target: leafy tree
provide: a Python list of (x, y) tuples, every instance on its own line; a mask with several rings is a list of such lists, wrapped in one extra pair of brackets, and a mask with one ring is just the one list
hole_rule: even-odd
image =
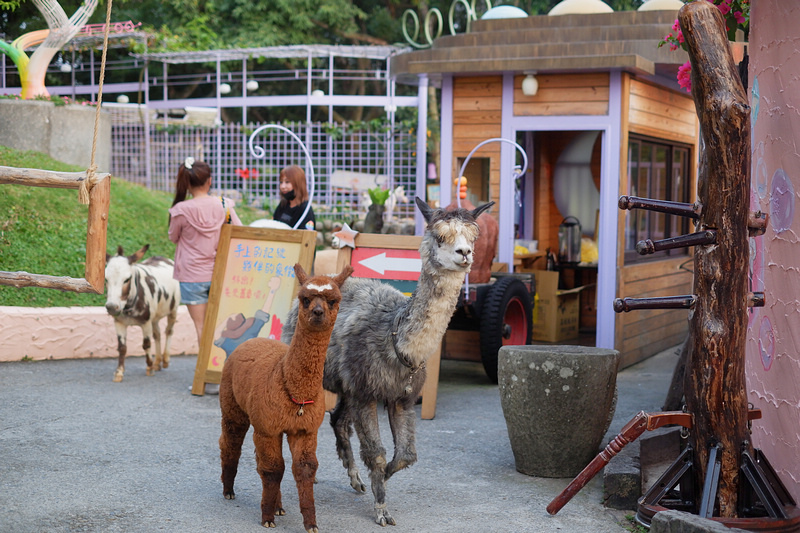
[[(296, 44), (385, 44), (403, 41), (400, 23), (404, 10), (416, 10), (422, 19), (430, 8), (436, 7), (446, 15), (453, 0), (114, 0), (114, 20), (130, 20), (143, 23), (143, 29), (152, 32), (154, 37), (148, 45), (150, 51), (168, 50), (172, 51), (243, 47), (255, 47)], [(32, 30), (46, 28), (46, 22), (31, 0), (0, 0), (0, 30), (8, 39)], [(493, 4), (516, 5), (530, 14), (545, 14), (561, 0), (502, 0)], [(645, 0), (604, 0), (616, 11), (637, 9)], [(67, 13), (75, 12), (84, 4), (83, 0), (60, 0), (60, 4)], [(103, 22), (102, 8), (92, 16), (88, 23)]]
[[(150, 35), (146, 47), (148, 51), (185, 51), (301, 44), (327, 44), (356, 45), (404, 43), (400, 20), (407, 9), (415, 10), (422, 21), (429, 9), (436, 7), (446, 15), (453, 0), (114, 0), (112, 17), (115, 21), (130, 20), (143, 23), (142, 29)], [(47, 26), (31, 0), (0, 0), (0, 7), (18, 3), (17, 11), (0, 11), (0, 30), (11, 36)], [(305, 120), (305, 109), (266, 109), (250, 108), (253, 118), (260, 121)], [(250, 61), (247, 70), (290, 69), (305, 69), (305, 60), (290, 60), (259, 59)], [(381, 80), (357, 80), (335, 88), (338, 94), (365, 94), (382, 92)], [(560, 0), (502, 0), (496, 3), (515, 5), (532, 14), (545, 14)], [(338, 109), (334, 120), (371, 120), (383, 114), (382, 109), (354, 108)], [(193, 86), (170, 87), (170, 99), (193, 96), (213, 96), (212, 89)], [(190, 73), (215, 72), (216, 64), (169, 65), (170, 76)], [(370, 70), (370, 61), (338, 58), (337, 68), (349, 67)], [(643, 0), (606, 0), (616, 10), (637, 8)], [(287, 82), (281, 89), (292, 94), (305, 92), (305, 81), (299, 81), (296, 87)], [(82, 6), (83, 0), (60, 0), (61, 5), (69, 12)], [(225, 109), (222, 117), (227, 120), (239, 120), (238, 109)], [(429, 110), (436, 117), (436, 91), (431, 89)], [(120, 79), (122, 72), (106, 72), (107, 81), (133, 81)], [(88, 23), (103, 22), (104, 9), (98, 9)], [(144, 51), (145, 43), (135, 42), (130, 44), (136, 52)], [(271, 94), (269, 85), (263, 83), (257, 94)], [(151, 65), (153, 76), (161, 76), (160, 65)], [(398, 94), (415, 89), (398, 86)], [(223, 63), (222, 68), (240, 68), (232, 63)], [(319, 110), (321, 114), (314, 119), (327, 120), (327, 114)], [(486, 8), (478, 2), (478, 10)]]

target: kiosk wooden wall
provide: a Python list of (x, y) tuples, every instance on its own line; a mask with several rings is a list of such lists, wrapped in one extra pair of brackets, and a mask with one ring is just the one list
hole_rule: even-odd
[[(683, 94), (656, 86), (628, 75), (623, 75), (623, 91), (627, 105), (623, 105), (623, 136), (620, 152), (621, 162), (620, 195), (628, 194), (627, 156), (629, 132), (654, 138), (683, 143), (691, 147), (690, 164), (690, 202), (695, 200), (698, 123), (694, 103), (689, 94)], [(616, 318), (615, 345), (622, 355), (621, 368), (633, 364), (683, 341), (688, 333), (688, 322), (685, 310), (648, 310), (634, 313), (623, 313)], [(637, 298), (691, 293), (693, 276), (686, 268), (691, 269), (691, 255), (630, 265), (624, 264), (624, 247), (618, 250), (618, 295)], [(618, 242), (623, 243), (626, 211), (620, 211)]]
[(514, 82), (514, 104), (513, 115), (518, 116), (549, 116), (604, 115), (608, 114), (609, 104), (609, 75), (606, 71), (601, 73), (536, 75), (539, 86), (537, 94), (533, 97), (523, 95), (521, 87), (524, 76), (516, 76)]
[[(691, 147), (691, 200), (695, 199), (698, 123), (691, 95), (661, 87), (627, 73), (622, 73), (622, 137), (620, 141), (620, 195), (628, 194), (627, 158), (629, 133), (685, 144)], [(535, 97), (525, 96), (520, 89), (524, 75), (515, 76), (513, 112), (514, 116), (605, 115), (609, 112), (610, 76), (608, 72), (538, 74), (539, 90)], [(453, 83), (453, 175), (459, 171), (458, 158), (464, 157), (480, 142), (488, 138), (500, 136), (502, 119), (502, 75), (454, 77)], [(622, 366), (630, 365), (682, 341), (689, 329), (685, 312), (674, 311), (635, 312), (616, 317), (615, 346), (623, 353)], [(569, 141), (569, 132), (547, 132), (547, 137), (538, 148), (531, 162), (535, 177), (535, 210), (534, 233), (541, 249), (557, 247), (557, 228), (563, 217), (555, 205), (552, 193), (552, 173), (558, 153)], [(618, 293), (631, 297), (644, 297), (657, 294), (681, 294), (690, 292), (692, 275), (679, 267), (690, 257), (672, 258), (628, 266), (624, 265), (624, 250), (620, 246), (618, 260)], [(492, 199), (499, 196), (500, 143), (489, 143), (472, 157), (489, 157)], [(619, 218), (619, 243), (624, 243), (625, 212)], [(442, 199), (442, 205), (447, 205), (447, 199)]]
[[(502, 76), (467, 77), (455, 78), (453, 84), (453, 158), (452, 165), (454, 179), (460, 168), (459, 158), (464, 158), (481, 142), (490, 138), (501, 137), (502, 97)], [(473, 158), (490, 158), (490, 199), (499, 199), (500, 163), (501, 143), (489, 143), (473, 154)], [(449, 205), (456, 197), (441, 200), (441, 207)], [(453, 187), (454, 192), (458, 189)]]

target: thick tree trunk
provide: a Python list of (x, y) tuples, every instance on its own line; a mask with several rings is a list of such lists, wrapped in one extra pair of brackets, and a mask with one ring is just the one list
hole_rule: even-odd
[(704, 142), (698, 188), (702, 209), (697, 230), (717, 230), (716, 243), (695, 247), (694, 292), (698, 299), (690, 316), (691, 357), (687, 368), (686, 403), (695, 420), (690, 443), (695, 451), (695, 481), (698, 495), (705, 479), (710, 446), (721, 445), (721, 471), (718, 491), (719, 517), (737, 517), (737, 492), (741, 481), (739, 471), (743, 448), (752, 451), (747, 424), (748, 401), (746, 396), (744, 362), (747, 316), (748, 238), (750, 139), (749, 107), (727, 39), (723, 17), (715, 5), (707, 2), (693, 2), (680, 9), (679, 21), (689, 49), (692, 71), (692, 90)]

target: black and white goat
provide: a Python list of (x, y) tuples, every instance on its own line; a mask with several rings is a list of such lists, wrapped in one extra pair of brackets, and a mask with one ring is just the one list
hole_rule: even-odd
[[(118, 343), (118, 366), (114, 374), (113, 382), (123, 381), (125, 356), (127, 352), (127, 327), (138, 326), (142, 329), (143, 343), (147, 365), (146, 374), (151, 377), (154, 372), (169, 365), (170, 345), (180, 300), (180, 289), (179, 282), (173, 278), (174, 263), (170, 259), (157, 256), (151, 257), (138, 264), (150, 246), (146, 245), (141, 249), (128, 257), (124, 255), (122, 247), (118, 247), (117, 256), (106, 255), (105, 277), (107, 290), (106, 310), (113, 317)], [(161, 337), (158, 321), (167, 316), (167, 321), (163, 353), (161, 349)], [(153, 338), (155, 342), (155, 359), (152, 352)]]

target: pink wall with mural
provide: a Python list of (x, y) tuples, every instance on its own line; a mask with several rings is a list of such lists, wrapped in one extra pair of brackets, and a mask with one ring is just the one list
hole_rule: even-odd
[(763, 451), (794, 498), (800, 502), (800, 244), (800, 214), (796, 208), (800, 190), (800, 65), (798, 21), (800, 17), (800, 2), (781, 0), (753, 0), (751, 15), (749, 80), (752, 110), (752, 149), (751, 208), (769, 214), (769, 224), (765, 235), (750, 239), (752, 291), (765, 291), (766, 307), (751, 310), (746, 351), (748, 399), (765, 413), (763, 419), (753, 423), (753, 442)]

